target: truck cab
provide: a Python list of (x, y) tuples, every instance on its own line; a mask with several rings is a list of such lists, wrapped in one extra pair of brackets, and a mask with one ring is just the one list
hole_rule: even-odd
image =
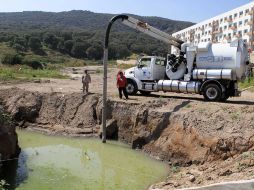
[(137, 62), (137, 66), (129, 69), (125, 71), (125, 75), (128, 81), (127, 92), (132, 95), (136, 94), (138, 90), (139, 91), (143, 94), (147, 94), (151, 92), (149, 91), (154, 91), (155, 88), (153, 88), (157, 81), (164, 79), (165, 75), (166, 67), (166, 62), (165, 58), (157, 56), (144, 56), (140, 58), (139, 58)]

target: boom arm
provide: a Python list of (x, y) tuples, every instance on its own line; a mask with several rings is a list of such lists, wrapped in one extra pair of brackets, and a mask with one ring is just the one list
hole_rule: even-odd
[(184, 42), (176, 38), (175, 38), (168, 34), (155, 28), (151, 26), (147, 23), (143, 22), (131, 17), (127, 16), (122, 21), (122, 23), (130, 27), (146, 34), (154, 38), (162, 41), (166, 43), (174, 46), (180, 49), (182, 44), (184, 43)]

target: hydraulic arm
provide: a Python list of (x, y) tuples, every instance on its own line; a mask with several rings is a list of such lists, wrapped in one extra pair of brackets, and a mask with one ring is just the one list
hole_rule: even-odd
[(155, 28), (151, 26), (147, 23), (143, 22), (131, 17), (127, 16), (123, 18), (122, 23), (130, 27), (146, 34), (154, 38), (162, 41), (166, 43), (174, 46), (180, 49), (182, 44), (184, 43), (184, 42), (176, 38), (175, 38), (168, 34)]

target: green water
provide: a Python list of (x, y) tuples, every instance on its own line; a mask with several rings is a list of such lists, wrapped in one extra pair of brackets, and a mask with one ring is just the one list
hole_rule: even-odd
[(127, 145), (117, 142), (108, 141), (107, 144), (102, 144), (100, 140), (94, 139), (70, 138), (46, 136), (40, 134), (22, 131), (18, 131), (19, 141), (22, 151), (19, 159), (16, 177), (16, 182), (18, 185), (15, 189), (22, 190), (138, 190), (147, 189), (150, 184), (157, 182), (166, 177), (168, 169), (166, 164), (150, 159), (141, 153), (130, 149)]

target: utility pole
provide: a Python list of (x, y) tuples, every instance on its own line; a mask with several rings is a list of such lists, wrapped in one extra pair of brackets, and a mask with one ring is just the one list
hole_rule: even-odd
[(103, 80), (103, 99), (102, 116), (102, 142), (105, 143), (106, 143), (106, 129), (107, 111), (107, 68), (108, 56), (108, 52), (109, 36), (112, 25), (116, 20), (121, 19), (122, 19), (123, 22), (124, 19), (128, 19), (128, 16), (126, 15), (118, 15), (114, 17), (113, 17), (110, 21), (107, 28), (105, 39), (104, 49), (103, 64), (104, 71)]

